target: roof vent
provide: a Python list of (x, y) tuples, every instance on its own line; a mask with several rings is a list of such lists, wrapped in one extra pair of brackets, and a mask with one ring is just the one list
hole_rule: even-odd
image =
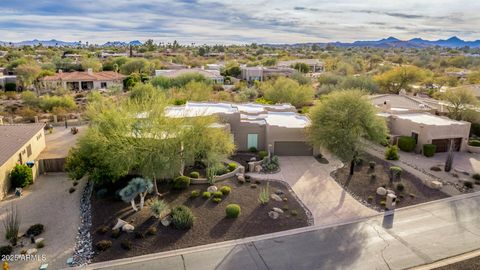
[(88, 68), (87, 71), (88, 74), (91, 75), (93, 74), (93, 69), (92, 68)]

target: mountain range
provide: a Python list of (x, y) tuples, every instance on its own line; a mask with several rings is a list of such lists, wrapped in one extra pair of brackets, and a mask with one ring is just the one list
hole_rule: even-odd
[(394, 37), (390, 37), (378, 40), (368, 41), (356, 41), (349, 43), (339, 42), (317, 43), (308, 43), (286, 44), (265, 44), (265, 45), (274, 47), (289, 46), (309, 46), (316, 45), (322, 47), (324, 47), (328, 45), (332, 45), (340, 47), (364, 47), (387, 48), (397, 47), (410, 48), (422, 48), (440, 46), (438, 47), (457, 48), (465, 47), (467, 46), (471, 48), (480, 48), (480, 40), (472, 41), (465, 41), (455, 36), (448, 39), (441, 39), (432, 41), (419, 38), (415, 38), (408, 40), (401, 40)]

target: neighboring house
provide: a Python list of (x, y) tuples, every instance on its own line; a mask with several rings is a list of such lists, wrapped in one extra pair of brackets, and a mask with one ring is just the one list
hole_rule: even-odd
[(22, 124), (20, 125), (0, 125), (0, 191), (1, 189), (0, 199), (5, 197), (11, 186), (9, 180), (10, 171), (14, 168), (16, 164), (34, 164), (32, 168), (34, 180), (38, 174), (38, 164), (37, 159), (39, 155), (44, 149), (46, 144), (45, 143), (44, 124)]
[(289, 67), (283, 68), (277, 68), (255, 67), (250, 67), (242, 66), (241, 69), (241, 79), (247, 81), (247, 82), (260, 81), (279, 76), (282, 76), (289, 77), (294, 74), (295, 70)]
[(305, 129), (310, 123), (309, 118), (303, 115), (297, 113), (295, 107), (289, 104), (269, 105), (254, 104), (204, 103), (187, 102), (184, 106), (172, 106), (167, 109), (167, 115), (171, 117), (193, 117), (211, 115), (217, 116), (222, 123), (227, 125), (233, 137), (237, 150), (246, 152), (249, 148), (254, 147), (259, 150), (266, 150), (270, 149), (275, 155), (286, 156), (309, 156), (314, 154), (312, 147), (308, 144)]
[(307, 64), (310, 68), (310, 72), (312, 73), (316, 73), (323, 72), (324, 70), (324, 66), (323, 62), (318, 59), (294, 59), (296, 60), (280, 61), (277, 63), (277, 67), (282, 68), (290, 68), (294, 66), (295, 64), (299, 63), (303, 63)]
[(0, 90), (5, 90), (5, 85), (9, 83), (15, 83), (18, 90), (17, 77), (18, 76), (12, 75), (6, 75), (0, 74)]
[(224, 82), (224, 77), (219, 74), (221, 73), (217, 70), (207, 70), (199, 68), (193, 68), (189, 69), (169, 70), (156, 70), (155, 72), (155, 76), (161, 76), (170, 78), (174, 78), (185, 74), (190, 74), (194, 73), (203, 75), (203, 76), (217, 84), (223, 84)]
[(56, 74), (52, 76), (46, 76), (40, 80), (40, 85), (43, 90), (51, 90), (60, 87), (71, 90), (76, 91), (84, 91), (102, 89), (106, 89), (112, 86), (117, 85), (123, 87), (123, 80), (125, 76), (120, 74), (116, 72), (111, 71), (93, 72), (90, 68), (88, 71), (80, 72), (79, 71), (73, 72), (62, 72), (61, 70)]
[(125, 52), (125, 53), (108, 52), (107, 52), (101, 52), (100, 57), (103, 59), (114, 57), (128, 57), (128, 53)]
[(430, 104), (419, 99), (403, 95), (393, 95), (388, 94), (384, 95), (378, 95), (370, 96), (372, 103), (381, 111), (379, 115), (386, 118), (388, 127), (390, 131), (392, 143), (396, 143), (399, 136), (411, 136), (418, 142), (415, 151), (420, 154), (424, 144), (435, 144), (437, 147), (437, 152), (444, 152), (448, 151), (450, 143), (453, 142), (455, 151), (464, 151), (468, 143), (471, 123), (467, 122), (453, 120), (446, 117), (437, 116), (438, 108)]
[(205, 70), (214, 70), (221, 71), (225, 66), (222, 64), (206, 64), (205, 66)]

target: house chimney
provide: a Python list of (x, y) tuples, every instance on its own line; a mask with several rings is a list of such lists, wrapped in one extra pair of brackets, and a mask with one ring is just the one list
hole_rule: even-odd
[(91, 75), (93, 74), (93, 69), (92, 68), (88, 68), (87, 71), (88, 74)]

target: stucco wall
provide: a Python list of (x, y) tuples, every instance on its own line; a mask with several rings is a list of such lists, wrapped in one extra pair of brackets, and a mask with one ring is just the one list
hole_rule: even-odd
[(306, 133), (304, 128), (289, 128), (273, 126), (268, 126), (266, 129), (266, 145), (272, 145), (272, 150), (275, 151), (274, 149), (275, 141), (298, 141), (303, 142), (307, 141), (306, 137)]
[[(45, 142), (45, 137), (44, 130), (42, 129), (34, 136), (24, 145), (6, 162), (0, 166), (0, 191), (1, 189), (0, 199), (5, 197), (10, 188), (9, 175), (10, 171), (14, 168), (17, 163), (20, 153), (22, 156), (23, 163), (29, 161), (36, 161), (34, 166), (32, 169), (35, 180), (38, 175), (38, 164), (37, 159), (39, 155), (44, 149), (46, 145)], [(30, 144), (32, 149), (32, 153), (29, 157), (27, 154), (27, 148)]]

